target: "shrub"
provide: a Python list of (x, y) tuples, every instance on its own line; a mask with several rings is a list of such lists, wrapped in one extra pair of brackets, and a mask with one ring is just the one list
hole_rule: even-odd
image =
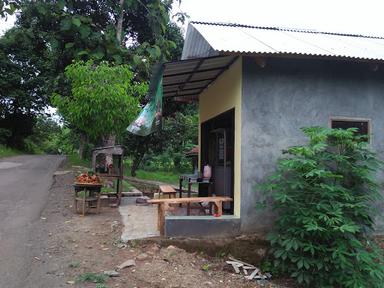
[(85, 273), (76, 277), (76, 282), (79, 283), (87, 282), (100, 283), (102, 284), (106, 282), (109, 277), (108, 276), (104, 274), (89, 273)]
[(381, 164), (362, 137), (357, 135), (356, 129), (341, 130), (312, 127), (301, 129), (309, 139), (308, 145), (291, 147), (285, 152), (289, 156), (278, 161), (277, 171), (261, 188), (272, 197), (273, 207), (277, 214), (274, 230), (268, 236), (274, 265), (279, 272), (290, 276), (306, 287), (383, 287), (384, 271), (382, 251), (374, 245), (370, 237), (374, 224), (374, 202), (380, 199), (379, 186), (374, 177)]

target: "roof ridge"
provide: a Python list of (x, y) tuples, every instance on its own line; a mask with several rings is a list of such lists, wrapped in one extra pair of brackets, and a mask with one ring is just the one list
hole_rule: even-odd
[(221, 26), (236, 27), (249, 28), (269, 30), (284, 31), (296, 32), (305, 33), (310, 33), (330, 35), (344, 36), (353, 37), (357, 37), (375, 39), (384, 39), (384, 36), (378, 36), (358, 34), (348, 33), (329, 32), (323, 31), (318, 31), (314, 29), (291, 28), (287, 27), (267, 26), (262, 26), (242, 24), (237, 23), (225, 22), (218, 22), (198, 21), (192, 21), (189, 23), (193, 24), (210, 25)]

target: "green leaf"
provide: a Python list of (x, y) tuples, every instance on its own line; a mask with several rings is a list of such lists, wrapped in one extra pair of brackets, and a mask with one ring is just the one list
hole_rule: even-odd
[(72, 24), (76, 26), (76, 27), (80, 27), (81, 25), (81, 20), (80, 19), (76, 17), (72, 17)]
[(79, 52), (78, 51), (77, 56), (83, 56), (88, 55), (88, 51), (84, 50), (83, 50)]
[(67, 31), (71, 29), (72, 23), (71, 25), (71, 20), (67, 18), (63, 19), (60, 23), (60, 29), (63, 31)]
[(45, 4), (36, 4), (36, 8), (40, 14), (45, 15), (46, 13), (47, 12), (45, 7), (43, 5)]
[(121, 64), (122, 62), (123, 61), (121, 56), (119, 55), (114, 55), (112, 56), (115, 62), (115, 64)]
[(90, 34), (91, 32), (91, 28), (85, 25), (81, 25), (79, 29), (79, 32), (82, 39), (86, 39)]
[(65, 49), (69, 49), (73, 47), (74, 45), (74, 43), (72, 42), (67, 43), (65, 45)]
[(64, 9), (65, 5), (65, 0), (58, 0), (57, 3), (59, 9), (62, 10)]
[(135, 65), (138, 65), (142, 63), (142, 59), (137, 55), (134, 55), (133, 57), (133, 61)]

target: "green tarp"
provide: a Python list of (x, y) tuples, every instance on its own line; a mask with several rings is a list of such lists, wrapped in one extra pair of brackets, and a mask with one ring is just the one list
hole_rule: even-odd
[(162, 64), (155, 67), (151, 78), (150, 83), (148, 94), (149, 102), (145, 106), (135, 121), (131, 123), (127, 129), (131, 133), (142, 136), (146, 136), (161, 128), (162, 120), (162, 113), (163, 91), (162, 85), (163, 71), (163, 66)]

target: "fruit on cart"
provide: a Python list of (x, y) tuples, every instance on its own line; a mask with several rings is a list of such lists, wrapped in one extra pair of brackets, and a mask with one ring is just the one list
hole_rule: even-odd
[(82, 173), (80, 175), (76, 177), (76, 181), (77, 183), (92, 184), (101, 184), (101, 182), (100, 178), (96, 175), (86, 172)]

